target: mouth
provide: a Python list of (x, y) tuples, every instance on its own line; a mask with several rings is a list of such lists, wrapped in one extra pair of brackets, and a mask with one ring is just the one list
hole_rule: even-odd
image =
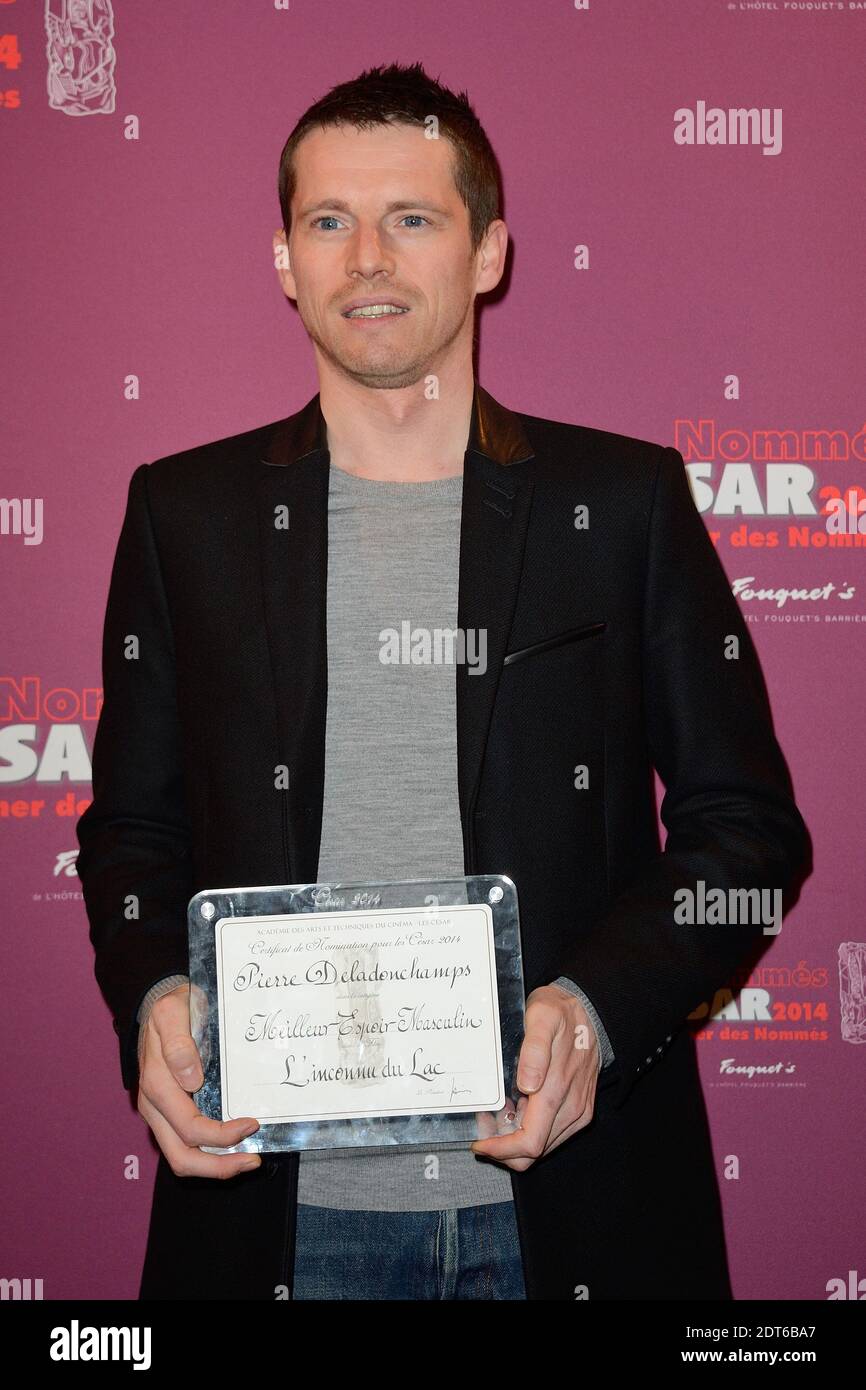
[(358, 301), (342, 311), (342, 315), (345, 319), (360, 320), (375, 320), (403, 315), (409, 312), (409, 307), (395, 301)]

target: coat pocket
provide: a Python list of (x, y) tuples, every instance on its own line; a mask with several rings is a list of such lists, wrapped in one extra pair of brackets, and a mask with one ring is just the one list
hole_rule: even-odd
[(544, 652), (561, 645), (595, 636), (605, 631), (607, 624), (603, 619), (561, 632), (560, 633), (506, 654), (503, 660), (503, 665), (510, 664), (541, 652)]

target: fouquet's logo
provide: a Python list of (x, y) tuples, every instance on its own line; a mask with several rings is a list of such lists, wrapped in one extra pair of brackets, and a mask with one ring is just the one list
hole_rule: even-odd
[(761, 145), (763, 155), (778, 155), (782, 149), (782, 108), (728, 108), (708, 107), (704, 100), (697, 100), (694, 111), (690, 108), (678, 108), (674, 113), (674, 141), (681, 145)]

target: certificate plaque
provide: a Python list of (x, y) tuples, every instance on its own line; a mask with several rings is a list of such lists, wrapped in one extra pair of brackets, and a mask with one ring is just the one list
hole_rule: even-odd
[(516, 887), (505, 875), (474, 875), (447, 879), (312, 884), (203, 890), (191, 898), (188, 910), (191, 1030), (202, 1060), (205, 1082), (194, 1098), (203, 1115), (223, 1121), (253, 1115), (261, 1126), (255, 1134), (230, 1149), (205, 1148), (207, 1152), (278, 1151), (350, 1147), (466, 1146), (469, 1141), (514, 1129), (516, 1065), (523, 1034), (524, 998)]

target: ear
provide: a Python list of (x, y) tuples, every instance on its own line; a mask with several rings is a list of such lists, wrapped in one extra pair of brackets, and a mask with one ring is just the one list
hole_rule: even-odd
[(273, 240), (274, 262), (281, 288), (286, 296), (293, 300), (297, 300), (297, 290), (294, 277), (291, 268), (289, 248), (284, 228), (280, 228), (275, 232)]
[(501, 218), (491, 222), (476, 254), (476, 293), (482, 293), (496, 287), (502, 277), (505, 267), (509, 235), (506, 223)]

